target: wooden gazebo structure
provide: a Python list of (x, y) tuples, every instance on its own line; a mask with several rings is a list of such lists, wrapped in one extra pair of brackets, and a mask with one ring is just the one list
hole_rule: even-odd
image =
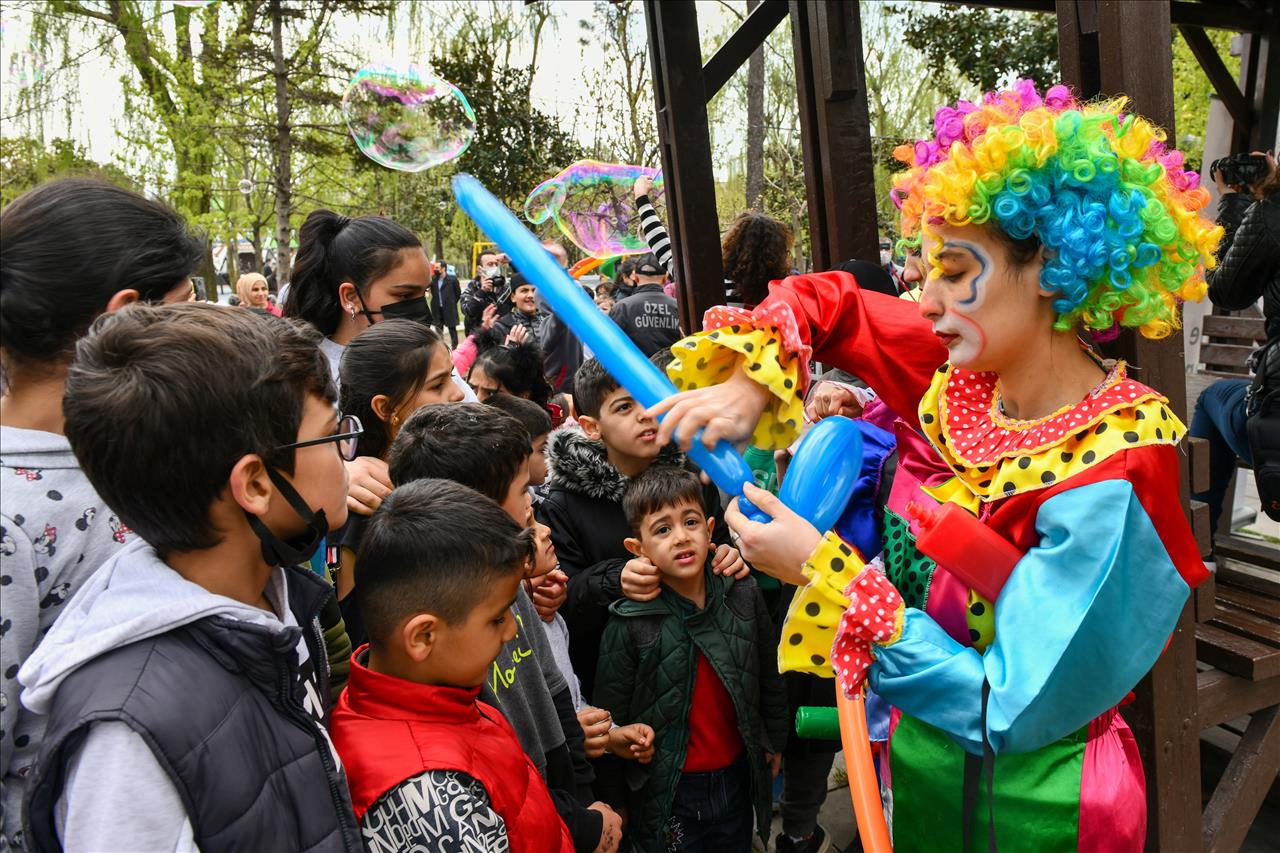
[[(696, 330), (706, 309), (723, 301), (721, 255), (706, 104), (785, 18), (791, 19), (814, 267), (823, 270), (844, 259), (877, 257), (873, 167), (859, 7), (855, 0), (763, 0), (708, 62), (702, 63), (694, 0), (644, 0), (672, 240), (678, 269), (683, 326)], [(1271, 147), (1280, 114), (1280, 11), (1272, 0), (997, 0), (967, 4), (1056, 13), (1062, 78), (1085, 96), (1126, 93), (1139, 111), (1173, 133), (1172, 28), (1179, 28), (1233, 119), (1233, 150)], [(1229, 850), (1238, 847), (1261, 801), (1260, 795), (1214, 797), (1202, 817), (1197, 687), (1204, 703), (1205, 678), (1197, 675), (1197, 602), (1190, 602), (1166, 653), (1137, 689), (1137, 700), (1125, 713), (1137, 737), (1148, 775), (1149, 850)], [(1212, 716), (1229, 713), (1221, 703), (1263, 722), (1249, 744), (1260, 759), (1236, 770), (1255, 773), (1264, 795), (1280, 760), (1279, 677), (1246, 685), (1217, 683)], [(1178, 335), (1153, 343), (1129, 331), (1112, 344), (1110, 353), (1141, 368), (1143, 380), (1167, 395), (1175, 411), (1187, 414), (1183, 344)], [(1212, 48), (1204, 29), (1226, 29), (1246, 34), (1246, 71), (1242, 88)], [(1207, 514), (1200, 505), (1192, 519), (1207, 554), (1209, 537)], [(1279, 619), (1257, 630), (1280, 632)]]

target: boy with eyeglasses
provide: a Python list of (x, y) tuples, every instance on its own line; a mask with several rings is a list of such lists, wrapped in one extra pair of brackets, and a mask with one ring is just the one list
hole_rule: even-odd
[(80, 342), (65, 385), (66, 436), (92, 486), (139, 538), (108, 561), (87, 581), (19, 674), (24, 705), (50, 721), (29, 785), (24, 823), (27, 849), (97, 849), (106, 841), (129, 849), (359, 850), (361, 843), (341, 765), (326, 732), (328, 667), (316, 616), (332, 591), (321, 578), (301, 567), (326, 531), (346, 520), (345, 458), (353, 458), (360, 424), (338, 416), (329, 368), (313, 337), (293, 325), (199, 303), (164, 308), (140, 306), (103, 316)]

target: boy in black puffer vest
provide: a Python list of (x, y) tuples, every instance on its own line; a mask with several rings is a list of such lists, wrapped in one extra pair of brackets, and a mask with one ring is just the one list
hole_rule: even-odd
[(19, 673), (25, 706), (50, 718), (27, 794), (25, 847), (32, 850), (101, 849), (106, 843), (129, 849), (359, 851), (362, 845), (341, 767), (326, 732), (328, 669), (317, 616), (332, 589), (304, 564), (325, 533), (347, 517), (345, 459), (354, 458), (360, 424), (338, 417), (328, 366), (314, 339), (290, 324), (204, 304), (137, 306), (102, 316), (79, 344), (65, 384), (65, 435), (97, 493), (138, 536), (89, 578)]
[(657, 467), (630, 482), (623, 505), (634, 536), (626, 540), (627, 550), (657, 566), (662, 584), (659, 595), (649, 602), (616, 602), (601, 645), (596, 692), (620, 723), (646, 723), (657, 733), (650, 765), (608, 763), (601, 770), (601, 783), (616, 804), (629, 808), (628, 836), (635, 851), (723, 850), (727, 853), (750, 850), (753, 824), (766, 843), (769, 835), (771, 778), (778, 772), (788, 727), (785, 692), (776, 665), (773, 630), (762, 596), (752, 579), (732, 580), (711, 572), (708, 546), (714, 522), (706, 517), (696, 476), (678, 468)]
[[(594, 705), (593, 690), (599, 645), (608, 617), (608, 606), (623, 596), (643, 602), (657, 597), (659, 579), (656, 568), (643, 558), (631, 557), (623, 543), (631, 535), (621, 503), (627, 482), (653, 466), (692, 467), (674, 446), (661, 447), (656, 440), (657, 424), (596, 359), (588, 359), (576, 373), (574, 401), (581, 429), (563, 429), (553, 432), (547, 446), (549, 485), (545, 499), (535, 508), (538, 520), (550, 527), (560, 566), (569, 579), (567, 597), (560, 610), (569, 628), (570, 656), (586, 700)], [(741, 578), (750, 571), (736, 549), (730, 546), (717, 489), (709, 484), (702, 488), (705, 512), (716, 521), (713, 538), (715, 572)]]

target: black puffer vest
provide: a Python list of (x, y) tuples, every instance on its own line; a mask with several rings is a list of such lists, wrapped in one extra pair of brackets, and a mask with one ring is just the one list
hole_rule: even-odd
[[(304, 708), (295, 650), (302, 628), (273, 633), (265, 627), (213, 616), (104, 654), (69, 675), (59, 688), (35, 770), (29, 783), (24, 812), (27, 847), (34, 850), (61, 850), (54, 814), (70, 762), (96, 721), (118, 721), (128, 724), (148, 744), (180, 794), (200, 850), (359, 851), (362, 847), (345, 780), (333, 758), (327, 738)], [(327, 695), (327, 654), (315, 620), (329, 592), (327, 584), (306, 569), (288, 569), (289, 604), (306, 635), (310, 656), (318, 670), (320, 696)]]

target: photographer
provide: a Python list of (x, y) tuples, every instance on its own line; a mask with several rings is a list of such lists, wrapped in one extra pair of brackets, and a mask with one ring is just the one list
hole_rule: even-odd
[(485, 311), (491, 305), (495, 307), (496, 316), (500, 317), (510, 312), (512, 308), (506, 279), (501, 274), (498, 253), (487, 251), (479, 255), (479, 264), (476, 278), (469, 282), (461, 298), (461, 304), (464, 320), (464, 332), (469, 337), (485, 323)]
[(1210, 299), (1217, 307), (1239, 311), (1262, 299), (1267, 341), (1251, 358), (1254, 379), (1224, 379), (1207, 388), (1198, 399), (1189, 434), (1210, 441), (1210, 490), (1193, 496), (1209, 503), (1212, 528), (1216, 531), (1225, 495), (1238, 457), (1253, 467), (1264, 512), (1273, 518), (1280, 518), (1280, 400), (1280, 180), (1273, 155), (1256, 152), (1252, 155), (1238, 155), (1215, 162), (1211, 170), (1221, 194), (1218, 221), (1226, 233), (1219, 247), (1218, 266), (1206, 275)]

